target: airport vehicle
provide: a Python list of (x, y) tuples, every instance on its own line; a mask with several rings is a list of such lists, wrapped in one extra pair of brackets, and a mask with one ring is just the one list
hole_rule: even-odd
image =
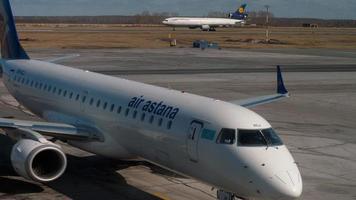
[(215, 31), (217, 27), (227, 27), (239, 25), (244, 24), (248, 16), (248, 15), (245, 11), (247, 4), (244, 4), (239, 7), (237, 11), (233, 13), (229, 13), (228, 18), (213, 18), (203, 17), (205, 18), (197, 17), (173, 17), (165, 19), (162, 23), (168, 26), (172, 26), (175, 31), (175, 27), (188, 27), (191, 29), (199, 28), (204, 31)]
[(48, 182), (57, 179), (65, 172), (67, 161), (65, 154), (55, 140), (61, 140), (71, 145), (96, 154), (117, 159), (141, 158), (177, 173), (194, 178), (209, 184), (218, 189), (218, 199), (231, 199), (235, 197), (261, 199), (294, 199), (300, 196), (302, 191), (302, 181), (297, 165), (287, 148), (267, 121), (248, 108), (278, 100), (288, 96), (288, 92), (284, 85), (280, 69), (277, 70), (277, 94), (236, 101), (230, 103), (185, 92), (168, 89), (46, 62), (31, 59), (19, 43), (9, 1), (1, 0), (0, 9), (1, 64), (3, 81), (9, 92), (22, 105), (45, 121), (31, 121), (16, 119), (0, 118), (0, 127), (10, 137), (17, 141), (11, 152), (11, 161), (14, 169), (20, 175), (36, 182)]
[(211, 42), (204, 40), (198, 40), (194, 41), (192, 46), (194, 47), (192, 48), (199, 48), (203, 50), (207, 48), (214, 49), (220, 49), (219, 45), (217, 43)]

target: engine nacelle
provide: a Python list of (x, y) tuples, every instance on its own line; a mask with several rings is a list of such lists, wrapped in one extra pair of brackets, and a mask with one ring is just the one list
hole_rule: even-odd
[(11, 154), (11, 160), (14, 170), (20, 175), (28, 179), (38, 182), (49, 182), (54, 180), (60, 177), (64, 172), (66, 168), (67, 164), (67, 160), (65, 155), (59, 146), (53, 143), (48, 141), (44, 143), (29, 139), (21, 139), (13, 146)]
[(210, 30), (210, 26), (208, 25), (202, 25), (201, 28), (202, 30), (206, 31)]

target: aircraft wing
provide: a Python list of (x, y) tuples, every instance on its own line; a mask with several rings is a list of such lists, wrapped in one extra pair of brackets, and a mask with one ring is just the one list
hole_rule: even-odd
[(0, 118), (0, 129), (12, 131), (10, 130), (17, 130), (25, 132), (38, 133), (45, 136), (50, 136), (58, 139), (73, 140), (100, 140), (100, 138), (97, 130), (89, 127), (79, 127), (68, 124), (45, 122), (31, 121)]
[(275, 101), (280, 100), (286, 97), (289, 97), (289, 93), (285, 87), (281, 71), (280, 66), (277, 66), (277, 93), (275, 94), (270, 95), (262, 96), (246, 99), (238, 100), (229, 102), (231, 103), (245, 107), (249, 108), (264, 104), (270, 103)]

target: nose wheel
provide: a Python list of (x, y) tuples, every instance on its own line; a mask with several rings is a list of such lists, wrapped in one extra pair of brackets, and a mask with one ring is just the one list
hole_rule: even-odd
[(234, 200), (235, 198), (234, 194), (230, 192), (227, 192), (223, 190), (219, 189), (218, 191), (217, 189), (217, 200)]
[(217, 190), (217, 200), (247, 200), (239, 197), (238, 197), (232, 193), (230, 192), (225, 191), (221, 189)]

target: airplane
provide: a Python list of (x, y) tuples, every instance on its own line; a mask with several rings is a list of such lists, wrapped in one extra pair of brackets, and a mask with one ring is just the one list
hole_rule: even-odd
[(0, 127), (8, 137), (15, 141), (10, 157), (13, 168), (21, 176), (33, 181), (46, 183), (60, 178), (65, 171), (67, 164), (66, 156), (61, 147), (55, 141), (60, 140), (80, 149), (110, 158), (119, 159), (139, 158), (174, 172), (206, 183), (217, 189), (217, 199), (294, 199), (300, 197), (302, 190), (302, 179), (297, 164), (277, 133), (265, 119), (248, 108), (276, 101), (289, 96), (283, 81), (281, 70), (277, 66), (277, 93), (275, 94), (228, 102), (189, 93), (128, 80), (38, 60), (32, 60), (19, 42), (9, 0), (0, 0), (0, 13), (1, 65), (3, 82), (9, 93), (23, 106), (43, 120), (34, 121), (9, 118), (0, 118)]
[(206, 18), (190, 17), (173, 17), (165, 19), (165, 20), (161, 22), (165, 25), (173, 27), (173, 30), (175, 30), (175, 27), (188, 27), (191, 29), (199, 28), (204, 31), (216, 31), (216, 29), (214, 28), (221, 27), (227, 27), (234, 26), (240, 24), (244, 24), (248, 16), (245, 11), (247, 4), (243, 4), (233, 13), (229, 13), (228, 18), (212, 18), (204, 17)]

